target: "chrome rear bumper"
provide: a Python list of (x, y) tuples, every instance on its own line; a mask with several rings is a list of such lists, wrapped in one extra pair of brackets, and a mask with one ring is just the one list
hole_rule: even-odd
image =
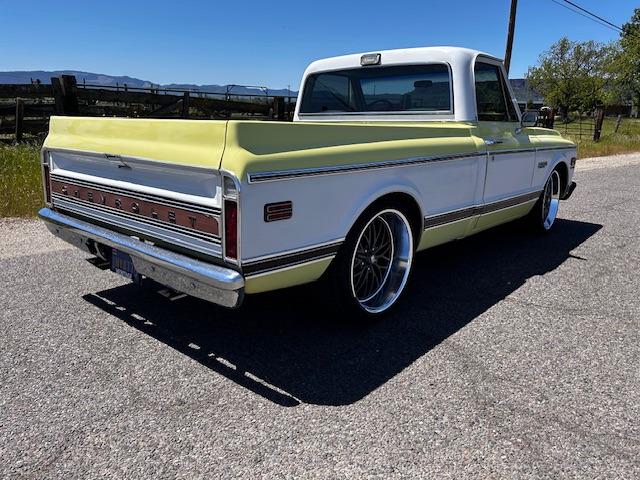
[(230, 308), (238, 307), (242, 302), (244, 294), (244, 278), (240, 273), (232, 269), (211, 264), (163, 249), (136, 239), (59, 213), (49, 208), (44, 208), (39, 211), (39, 216), (52, 234), (89, 253), (95, 254), (95, 247), (93, 242), (115, 248), (130, 255), (137, 272), (175, 290)]

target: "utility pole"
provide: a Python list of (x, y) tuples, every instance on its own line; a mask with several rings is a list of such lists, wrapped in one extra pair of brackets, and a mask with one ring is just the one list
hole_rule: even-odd
[(517, 0), (511, 0), (510, 14), (509, 19), (508, 32), (506, 49), (504, 61), (504, 64), (507, 74), (509, 73), (514, 35), (515, 24), (516, 18)]

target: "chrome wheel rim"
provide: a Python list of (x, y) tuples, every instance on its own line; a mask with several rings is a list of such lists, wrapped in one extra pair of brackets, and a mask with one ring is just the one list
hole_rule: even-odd
[(393, 305), (404, 289), (410, 270), (413, 254), (413, 241), (410, 224), (402, 213), (393, 209), (387, 209), (376, 214), (364, 227), (357, 240), (351, 261), (350, 276), (352, 295), (364, 310), (370, 313), (381, 313)]
[(560, 177), (558, 171), (553, 171), (546, 183), (543, 195), (543, 203), (542, 214), (543, 226), (547, 231), (551, 228), (557, 216), (560, 198)]

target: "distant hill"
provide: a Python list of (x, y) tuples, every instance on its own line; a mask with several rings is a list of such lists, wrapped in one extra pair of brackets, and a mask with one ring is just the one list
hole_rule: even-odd
[(106, 86), (111, 86), (126, 84), (132, 87), (139, 87), (143, 88), (152, 86), (151, 82), (127, 76), (114, 76), (80, 71), (68, 70), (60, 70), (56, 71), (16, 71), (0, 72), (0, 84), (28, 84), (35, 80), (39, 80), (44, 84), (50, 84), (50, 78), (62, 75), (74, 75), (79, 83), (84, 83)]
[[(78, 83), (84, 83), (105, 86), (126, 85), (130, 87), (146, 88), (159, 85), (148, 81), (126, 76), (117, 76), (70, 70), (60, 70), (58, 71), (18, 71), (0, 72), (0, 84), (28, 84), (38, 79), (44, 84), (49, 84), (51, 76), (59, 76), (63, 74), (75, 75)], [(530, 88), (526, 79), (509, 79), (518, 102), (525, 103), (530, 100), (535, 103), (540, 103), (544, 101), (541, 95)], [(214, 93), (225, 93), (227, 88), (223, 85), (211, 84), (204, 85), (188, 84), (166, 84), (158, 87), (182, 89), (191, 89)], [(237, 86), (233, 86), (230, 92), (235, 94), (256, 95), (265, 95), (264, 91), (260, 89)], [(298, 91), (283, 89), (269, 89), (267, 94), (281, 96), (296, 96)]]
[[(74, 75), (79, 83), (84, 83), (103, 86), (113, 86), (126, 84), (130, 87), (146, 88), (154, 86), (169, 88), (184, 89), (194, 89), (214, 93), (225, 93), (227, 88), (222, 85), (214, 85), (176, 84), (160, 85), (144, 80), (127, 76), (114, 76), (80, 71), (68, 70), (59, 70), (57, 71), (16, 71), (0, 72), (0, 84), (28, 84), (35, 80), (39, 80), (44, 84), (49, 84), (51, 77), (63, 75)], [(266, 94), (262, 89), (249, 88), (241, 86), (233, 86), (230, 93), (252, 95), (264, 95)], [(268, 95), (286, 96), (289, 95), (296, 96), (297, 92), (284, 89), (268, 89)]]

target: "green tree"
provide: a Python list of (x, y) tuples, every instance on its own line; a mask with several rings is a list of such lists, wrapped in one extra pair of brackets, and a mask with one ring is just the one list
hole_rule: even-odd
[(606, 87), (611, 81), (612, 75), (610, 67), (616, 47), (612, 44), (604, 44), (593, 41), (581, 42), (573, 42), (564, 36), (540, 56), (537, 65), (528, 69), (527, 78), (532, 88), (536, 90), (543, 95), (547, 103), (552, 107), (559, 108), (565, 118), (573, 111), (584, 112), (592, 110), (595, 106), (604, 103), (607, 94)]
[(638, 109), (640, 105), (640, 8), (637, 8), (628, 23), (624, 24), (619, 44), (619, 50), (612, 63), (612, 70), (616, 75), (616, 87), (615, 91), (622, 100), (631, 101), (637, 116)]

